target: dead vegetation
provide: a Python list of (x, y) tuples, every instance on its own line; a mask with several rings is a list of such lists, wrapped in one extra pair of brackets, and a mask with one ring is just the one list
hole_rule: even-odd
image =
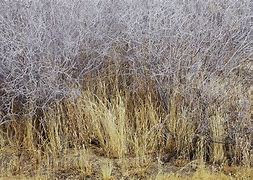
[[(194, 96), (183, 94), (178, 87), (168, 100), (169, 107), (166, 111), (158, 100), (158, 95), (152, 88), (151, 83), (146, 83), (146, 88), (130, 93), (119, 87), (120, 82), (115, 79), (108, 79), (103, 82), (99, 80), (92, 90), (91, 86), (82, 92), (81, 96), (73, 100), (67, 100), (54, 104), (49, 111), (43, 112), (43, 114), (32, 119), (27, 116), (20, 116), (18, 121), (14, 119), (1, 127), (1, 171), (2, 177), (14, 176), (35, 177), (48, 179), (53, 178), (89, 178), (116, 179), (120, 177), (167, 179), (165, 178), (183, 178), (187, 175), (193, 178), (209, 177), (236, 178), (241, 173), (248, 178), (253, 177), (250, 173), (252, 169), (252, 135), (246, 131), (251, 126), (250, 109), (245, 110), (245, 119), (240, 119), (244, 123), (236, 124), (238, 119), (226, 120), (234, 117), (234, 114), (241, 112), (239, 105), (242, 95), (240, 87), (234, 87), (234, 91), (230, 91), (230, 98), (221, 106), (214, 104), (203, 107), (197, 98), (191, 103), (187, 98)], [(207, 131), (201, 133), (200, 119), (194, 119), (203, 115), (208, 118), (205, 127)], [(236, 130), (233, 137), (229, 136), (232, 130)], [(215, 90), (215, 84), (212, 84), (213, 89), (209, 89), (210, 93)], [(234, 107), (233, 112), (229, 111), (230, 106)], [(106, 81), (115, 82), (110, 84)], [(250, 94), (245, 94), (248, 98)]]
[(0, 1), (0, 151), (0, 178), (7, 179), (147, 179), (252, 179), (253, 154), (252, 87), (252, 26), (249, 0), (239, 1), (232, 0), (224, 1), (183, 1), (179, 0), (167, 1), (106, 1), (102, 0), (84, 1), (47, 0), (43, 1), (14, 1)]

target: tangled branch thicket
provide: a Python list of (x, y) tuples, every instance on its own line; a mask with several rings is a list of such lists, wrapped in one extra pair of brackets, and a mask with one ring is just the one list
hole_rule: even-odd
[[(145, 99), (147, 94), (152, 94), (152, 104), (158, 108), (157, 112), (163, 119), (164, 130), (172, 134), (177, 142), (178, 154), (184, 150), (178, 126), (177, 122), (184, 124), (191, 121), (191, 127), (194, 131), (194, 136), (188, 137), (193, 141), (201, 136), (206, 136), (206, 142), (224, 141), (219, 139), (224, 136), (227, 144), (239, 144), (243, 142), (252, 142), (252, 123), (250, 115), (250, 103), (249, 90), (253, 80), (253, 31), (253, 4), (251, 0), (170, 0), (124, 0), (120, 1), (112, 0), (10, 0), (0, 0), (0, 121), (1, 125), (28, 115), (33, 118), (38, 115), (40, 109), (45, 114), (55, 102), (61, 102), (65, 100), (75, 100), (83, 96), (82, 91), (87, 88), (97, 96), (103, 87), (107, 93), (101, 93), (110, 100), (119, 91), (129, 93), (132, 105), (137, 107), (140, 99)], [(131, 118), (137, 118), (130, 114), (137, 110), (128, 106), (126, 114)], [(219, 149), (219, 145), (214, 144), (212, 149)], [(230, 151), (227, 145), (225, 151)], [(239, 147), (243, 149), (246, 145)], [(211, 135), (212, 139), (208, 140)]]
[[(237, 71), (242, 70), (243, 76), (239, 83), (248, 83), (252, 80), (249, 63), (252, 58), (252, 4), (249, 0), (237, 1), (233, 0), (215, 1), (181, 1), (177, 0), (169, 1), (158, 0), (144, 1), (105, 1), (101, 0), (89, 1), (76, 0), (72, 1), (57, 0), (49, 1), (13, 0), (9, 1), (1, 1), (0, 32), (0, 47), (1, 106), (2, 111), (6, 111), (5, 115), (15, 113), (10, 108), (17, 101), (27, 105), (31, 104), (44, 107), (50, 102), (59, 98), (77, 95), (78, 91), (69, 84), (79, 84), (81, 79), (85, 81), (85, 74), (92, 71), (99, 71), (108, 58), (120, 62), (128, 63), (128, 69), (123, 76), (135, 75), (155, 80), (159, 89), (164, 94), (166, 88), (182, 82), (185, 86), (187, 91), (192, 87), (196, 80), (201, 79), (198, 83), (197, 88), (205, 92), (209, 85), (209, 81), (222, 74), (224, 78), (231, 78)], [(132, 82), (133, 88), (137, 88), (137, 82)]]

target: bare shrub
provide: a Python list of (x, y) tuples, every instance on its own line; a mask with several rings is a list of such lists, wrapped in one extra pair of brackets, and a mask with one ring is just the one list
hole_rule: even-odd
[[(92, 74), (95, 80), (107, 66), (108, 61), (117, 67), (116, 72), (121, 76), (120, 85), (125, 80), (127, 89), (132, 92), (139, 88), (139, 79), (148, 79), (154, 82), (156, 91), (159, 95), (165, 110), (170, 109), (169, 99), (175, 94), (175, 88), (183, 98), (186, 105), (201, 112), (198, 120), (202, 125), (198, 128), (206, 132), (211, 130), (203, 127), (207, 124), (208, 110), (224, 103), (224, 112), (229, 111), (228, 101), (232, 95), (230, 90), (234, 85), (243, 85), (242, 92), (243, 96), (252, 81), (252, 54), (253, 50), (252, 41), (252, 5), (250, 0), (236, 1), (237, 0), (207, 1), (189, 0), (185, 1), (177, 0), (168, 1), (164, 0), (137, 1), (110, 1), (98, 0), (92, 1), (76, 0), (72, 1), (60, 0), (38, 0), (34, 1), (26, 0), (11, 0), (9, 1), (0, 1), (0, 90), (1, 122), (3, 123), (18, 114), (26, 114), (35, 115), (38, 108), (45, 109), (50, 103), (61, 99), (79, 96), (83, 83), (90, 80), (88, 74)], [(237, 111), (244, 111), (248, 108), (243, 108)], [(225, 88), (214, 88), (220, 85)], [(219, 80), (219, 85), (215, 84)]]

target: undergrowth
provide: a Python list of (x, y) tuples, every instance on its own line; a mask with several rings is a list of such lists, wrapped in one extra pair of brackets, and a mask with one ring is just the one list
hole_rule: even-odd
[[(95, 177), (107, 179), (112, 179), (118, 177), (154, 177), (152, 173), (157, 173), (157, 179), (182, 177), (187, 171), (192, 178), (210, 177), (216, 177), (218, 172), (226, 173), (220, 176), (226, 178), (235, 176), (241, 171), (240, 167), (246, 170), (252, 167), (252, 136), (247, 131), (251, 124), (250, 109), (244, 111), (245, 115), (244, 119), (235, 116), (236, 111), (241, 112), (240, 102), (243, 95), (242, 86), (236, 86), (230, 91), (231, 96), (222, 106), (215, 104), (201, 106), (201, 97), (197, 96), (193, 99), (187, 99), (193, 95), (185, 95), (180, 90), (180, 86), (172, 90), (171, 96), (167, 100), (169, 105), (169, 109), (164, 109), (162, 104), (158, 100), (158, 95), (152, 87), (152, 82), (146, 82), (145, 87), (137, 92), (130, 92), (119, 87), (121, 82), (116, 79), (109, 79), (95, 83), (93, 88), (84, 89), (78, 98), (71, 100), (64, 100), (51, 106), (51, 109), (33, 117), (19, 115), (18, 120), (14, 119), (1, 127), (1, 141), (0, 145), (1, 155), (1, 166), (0, 170), (3, 177), (16, 175), (23, 176), (34, 176), (50, 178), (55, 177)], [(162, 169), (167, 166), (173, 166), (177, 168), (167, 172)], [(198, 167), (210, 169), (206, 171), (198, 171)], [(210, 93), (215, 90), (215, 82), (212, 88)], [(229, 136), (234, 129), (234, 137)], [(201, 115), (208, 119), (200, 119)], [(233, 112), (228, 111), (233, 107)], [(205, 121), (204, 127), (201, 120)], [(114, 82), (109, 85), (108, 81)], [(252, 177), (251, 173), (246, 176)], [(244, 95), (249, 98), (249, 94)], [(203, 133), (203, 128), (207, 129)]]

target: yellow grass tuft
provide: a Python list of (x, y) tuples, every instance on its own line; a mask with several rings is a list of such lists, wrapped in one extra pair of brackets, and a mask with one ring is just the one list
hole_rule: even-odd
[[(76, 178), (84, 178), (93, 177), (105, 179), (132, 178), (179, 179), (228, 179), (241, 176), (252, 177), (251, 169), (252, 155), (250, 151), (250, 141), (249, 136), (242, 137), (237, 134), (235, 144), (229, 144), (231, 148), (227, 150), (225, 138), (228, 132), (228, 126), (225, 122), (229, 116), (223, 110), (227, 104), (217, 108), (213, 105), (206, 109), (211, 115), (207, 117), (208, 134), (197, 134), (198, 122), (194, 117), (199, 117), (197, 113), (202, 113), (201, 108), (187, 97), (181, 90), (175, 89), (168, 100), (169, 110), (164, 110), (161, 104), (157, 103), (158, 96), (151, 89), (147, 92), (143, 88), (138, 94), (126, 92), (115, 85), (111, 87), (101, 82), (96, 85), (98, 89), (85, 89), (79, 97), (73, 100), (65, 100), (55, 104), (38, 119), (26, 116), (19, 118), (23, 119), (19, 123), (14, 119), (1, 127), (0, 137), (1, 164), (0, 168), (1, 178), (29, 178), (40, 179), (65, 178), (69, 177)], [(241, 165), (236, 169), (226, 165), (228, 158), (227, 153), (231, 155), (232, 162), (238, 155)], [(217, 166), (215, 171), (208, 168), (212, 165)], [(168, 172), (169, 167), (173, 168)]]

